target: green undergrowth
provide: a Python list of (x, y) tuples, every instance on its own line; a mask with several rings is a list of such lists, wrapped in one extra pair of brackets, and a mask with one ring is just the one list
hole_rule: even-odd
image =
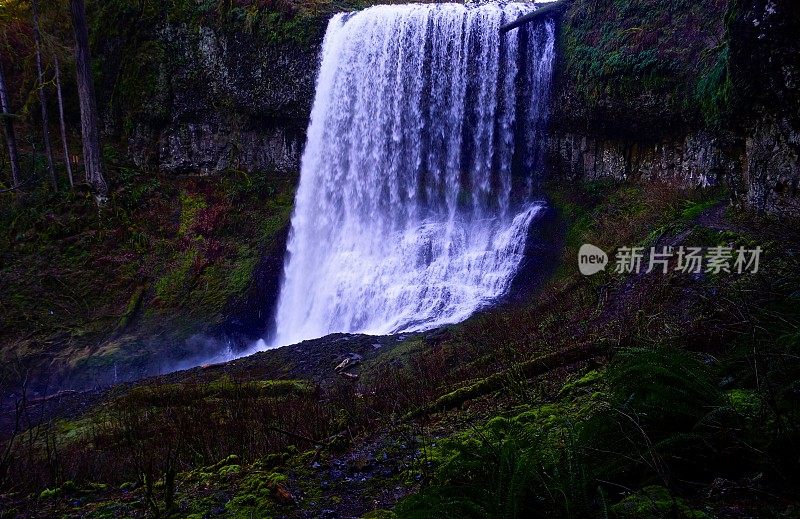
[[(423, 491), (402, 501), (395, 510), (399, 517), (666, 517), (697, 518), (714, 517), (712, 502), (698, 503), (694, 485), (708, 484), (716, 477), (736, 479), (745, 474), (766, 474), (787, 491), (793, 480), (785, 480), (787, 465), (797, 463), (778, 459), (786, 444), (797, 441), (797, 428), (783, 428), (776, 422), (784, 411), (770, 411), (772, 391), (765, 386), (758, 390), (731, 387), (745, 381), (727, 379), (723, 364), (672, 346), (620, 350), (607, 368), (579, 374), (565, 384), (554, 401), (532, 404), (517, 414), (498, 416), (475, 428), (454, 435), (439, 444), (429, 458), (437, 467)], [(790, 397), (781, 392), (794, 384), (784, 378), (776, 394), (783, 394), (779, 407), (790, 404)], [(782, 352), (795, 351), (795, 344)], [(795, 408), (791, 420), (798, 419)]]
[[(631, 184), (618, 182), (611, 179), (602, 179), (588, 182), (578, 190), (552, 186), (549, 192), (551, 203), (567, 223), (564, 257), (554, 279), (563, 281), (571, 278), (577, 271), (576, 259), (580, 246), (586, 243), (593, 244), (608, 253), (613, 266), (614, 252), (621, 247), (642, 247), (646, 249), (656, 245), (660, 238), (696, 228), (703, 229), (696, 221), (700, 216), (724, 202), (727, 196), (724, 190), (717, 188), (686, 191), (660, 183)], [(604, 283), (610, 279), (608, 270), (592, 278)], [(717, 244), (708, 241), (702, 245)]]
[(173, 404), (177, 399), (184, 405), (192, 405), (196, 400), (216, 399), (223, 400), (238, 398), (251, 398), (276, 397), (294, 394), (305, 395), (312, 393), (315, 389), (311, 384), (305, 381), (289, 380), (278, 380), (235, 382), (228, 377), (223, 377), (215, 381), (205, 384), (191, 385), (182, 384), (145, 386), (135, 388), (124, 396), (125, 404), (138, 406), (161, 407)]
[[(234, 516), (277, 516), (328, 509), (350, 511), (350, 502), (388, 509), (405, 494), (394, 511), (375, 511), (375, 517), (713, 517), (733, 506), (749, 516), (760, 510), (788, 515), (797, 498), (797, 403), (799, 310), (797, 289), (800, 272), (796, 256), (784, 250), (794, 235), (756, 217), (725, 207), (725, 193), (713, 191), (680, 192), (657, 185), (601, 182), (549, 190), (568, 230), (561, 271), (528, 300), (486, 311), (461, 324), (373, 348), (353, 370), (357, 380), (334, 372), (341, 355), (289, 349), (119, 389), (87, 416), (55, 422), (59, 458), (72, 461), (54, 476), (46, 461), (28, 466), (24, 455), (15, 471), (38, 494), (73, 481), (80, 487), (96, 481), (108, 486), (78, 508), (85, 517), (92, 506), (121, 516), (167, 504), (171, 477), (177, 482), (172, 500), (182, 515), (216, 513)], [(576, 256), (580, 243), (594, 243), (612, 255), (616, 246), (761, 246), (764, 250), (759, 273), (621, 275), (611, 271), (588, 278), (577, 273)], [(202, 209), (187, 221), (180, 245), (200, 249)], [(72, 496), (63, 490), (36, 503), (64, 512)], [(195, 188), (188, 194), (214, 208), (214, 197)], [(311, 383), (294, 374), (311, 363)], [(181, 219), (178, 211), (172, 212), (173, 233), (178, 237)]]
[(231, 455), (223, 458), (216, 463), (176, 474), (173, 495), (163, 480), (158, 480), (149, 487), (142, 481), (130, 481), (115, 487), (98, 484), (79, 484), (69, 481), (60, 487), (46, 489), (40, 493), (37, 500), (42, 510), (47, 510), (61, 499), (69, 499), (75, 508), (65, 512), (93, 518), (117, 517), (121, 515), (200, 518), (222, 513), (226, 517), (240, 518), (269, 517), (285, 512), (296, 499), (286, 487), (287, 476), (281, 472), (297, 455), (295, 450), (290, 449), (280, 456), (266, 457), (251, 463), (243, 464), (237, 455)]
[[(800, 324), (795, 288), (800, 272), (795, 256), (786, 250), (787, 234), (770, 228), (779, 222), (756, 223), (753, 218), (726, 207), (724, 191), (678, 192), (659, 185), (635, 185), (603, 180), (567, 190), (551, 189), (552, 200), (569, 225), (562, 268), (529, 308), (517, 307), (486, 313), (455, 328), (462, 345), (477, 341), (493, 353), (481, 360), (494, 366), (484, 378), (470, 380), (434, 401), (425, 411), (469, 414), (470, 404), (507, 395), (527, 402), (524, 409), (490, 418), (483, 425), (452, 435), (428, 456), (437, 467), (421, 492), (402, 501), (394, 512), (401, 517), (713, 517), (732, 500), (744, 509), (791, 517), (798, 471), (796, 448), (800, 421), (795, 400), (797, 331)], [(610, 254), (619, 246), (762, 247), (760, 271), (743, 275), (732, 272), (638, 276), (609, 272), (586, 278), (576, 273), (577, 248), (583, 243), (595, 243)], [(560, 389), (542, 397), (524, 366), (543, 351), (555, 351), (550, 369), (574, 362), (566, 355), (577, 346), (585, 352), (602, 350), (612, 359), (608, 367), (589, 367), (571, 377)], [(764, 487), (781, 496), (761, 501)]]
[(5, 193), (0, 204), (0, 282), (5, 296), (0, 301), (0, 336), (3, 359), (25, 359), (45, 353), (57, 359), (57, 365), (91, 369), (121, 363), (138, 353), (137, 337), (165, 334), (177, 340), (222, 323), (231, 307), (243, 299), (261, 258), (270, 254), (282, 255), (282, 239), (289, 223), (295, 180), (267, 172), (248, 174), (232, 171), (215, 178), (173, 178), (135, 169), (118, 159), (113, 149), (106, 149), (106, 159), (113, 190), (109, 204), (99, 211), (88, 193), (63, 189), (56, 193), (41, 188), (19, 197)]
[(10, 486), (15, 488), (24, 478), (32, 481), (41, 478), (52, 481), (35, 494), (38, 509), (67, 504), (82, 516), (103, 517), (107, 514), (146, 512), (147, 516), (177, 513), (182, 500), (181, 514), (205, 514), (222, 507), (231, 517), (272, 516), (280, 507), (297, 503), (296, 497), (285, 487), (286, 477), (280, 471), (309, 465), (308, 456), (299, 452), (297, 446), (313, 448), (316, 436), (324, 437), (332, 432), (324, 421), (335, 422), (335, 416), (316, 400), (317, 388), (305, 380), (234, 380), (226, 375), (207, 382), (186, 382), (179, 384), (143, 384), (130, 388), (116, 388), (104, 402), (78, 418), (49, 422), (33, 429), (34, 433), (15, 439), (17, 448), (38, 457), (69, 461), (68, 467), (56, 470), (56, 479), (39, 470), (43, 466), (36, 464), (14, 468), (17, 475)]

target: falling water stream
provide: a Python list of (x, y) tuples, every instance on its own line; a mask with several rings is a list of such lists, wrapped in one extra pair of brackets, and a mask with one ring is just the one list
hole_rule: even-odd
[(529, 228), (544, 208), (535, 200), (535, 182), (540, 172), (539, 148), (552, 70), (554, 31), (551, 21), (501, 35), (500, 26), (532, 10), (532, 3), (466, 5), (456, 4), (420, 4), (377, 6), (357, 13), (337, 14), (328, 24), (291, 229), (272, 345), (284, 345), (337, 332), (380, 334), (423, 330), (460, 321), (506, 294), (523, 258)]

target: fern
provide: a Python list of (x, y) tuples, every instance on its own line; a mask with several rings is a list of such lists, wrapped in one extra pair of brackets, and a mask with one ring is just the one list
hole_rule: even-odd
[[(732, 459), (761, 464), (755, 438), (759, 434), (761, 401), (753, 392), (726, 394), (719, 387), (717, 374), (710, 359), (675, 348), (632, 348), (618, 352), (605, 372), (597, 372), (565, 385), (556, 403), (539, 405), (513, 417), (497, 417), (471, 431), (453, 437), (440, 444), (442, 462), (436, 470), (429, 487), (398, 505), (399, 517), (464, 517), (475, 518), (580, 517), (613, 515), (619, 501), (636, 489), (657, 488), (671, 503), (675, 482), (737, 469), (726, 465)], [(626, 501), (621, 510), (634, 505), (635, 501)], [(787, 367), (786, 376), (794, 372)]]
[(677, 349), (661, 347), (653, 349), (632, 349), (619, 352), (609, 368), (607, 376), (616, 404), (629, 411), (650, 428), (670, 430), (692, 426), (714, 408), (724, 405), (725, 400), (721, 391), (715, 383), (712, 372), (696, 355)]

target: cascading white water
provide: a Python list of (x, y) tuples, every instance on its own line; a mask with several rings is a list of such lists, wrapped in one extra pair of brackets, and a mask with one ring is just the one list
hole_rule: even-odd
[(532, 4), (512, 3), (466, 6), (459, 4), (416, 4), (373, 7), (360, 12), (336, 15), (328, 25), (288, 246), (286, 264), (277, 308), (274, 346), (288, 344), (337, 332), (377, 334), (422, 330), (462, 320), (506, 293), (523, 257), (528, 228), (543, 206), (530, 201), (530, 188), (536, 175), (539, 135), (550, 82), (555, 31), (551, 22), (501, 35), (498, 27), (532, 10)]

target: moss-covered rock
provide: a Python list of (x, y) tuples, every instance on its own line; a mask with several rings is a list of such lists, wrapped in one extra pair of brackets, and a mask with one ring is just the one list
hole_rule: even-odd
[(672, 496), (668, 490), (660, 486), (648, 486), (624, 499), (610, 508), (612, 517), (620, 519), (658, 519), (666, 517), (678, 519), (709, 519), (711, 516), (699, 510), (692, 509), (683, 499)]
[(726, 16), (733, 3), (728, 0), (698, 3), (686, 0), (656, 1), (603, 0), (599, 2), (576, 0), (564, 16), (559, 31), (559, 62), (557, 66), (556, 126), (589, 125), (589, 130), (600, 131), (608, 137), (616, 135), (660, 136), (701, 123), (711, 108), (722, 111), (720, 97), (727, 80)]

